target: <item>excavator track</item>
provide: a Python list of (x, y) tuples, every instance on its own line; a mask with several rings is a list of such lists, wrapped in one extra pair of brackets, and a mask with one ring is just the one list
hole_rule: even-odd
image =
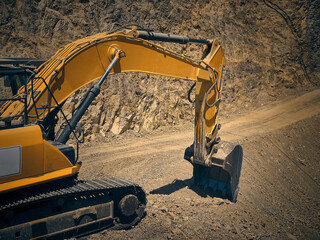
[(88, 234), (107, 228), (117, 228), (115, 229), (127, 228), (134, 225), (143, 217), (146, 201), (145, 191), (138, 185), (123, 179), (111, 178), (95, 180), (83, 180), (65, 179), (13, 192), (0, 195), (0, 239), (62, 239), (81, 236)]

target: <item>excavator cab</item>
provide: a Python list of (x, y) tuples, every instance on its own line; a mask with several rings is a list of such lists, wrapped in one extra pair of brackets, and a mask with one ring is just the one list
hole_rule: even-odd
[(19, 88), (25, 85), (32, 74), (32, 71), (36, 69), (39, 65), (45, 62), (45, 60), (38, 59), (20, 58), (0, 58), (0, 87), (2, 102), (3, 104), (5, 100), (2, 98), (10, 98), (17, 94)]
[(27, 95), (19, 96), (17, 95), (19, 90), (20, 89), (26, 92), (28, 81), (33, 73), (34, 70), (45, 61), (40, 59), (20, 58), (0, 58), (0, 107), (5, 103), (19, 101), (24, 104), (24, 111), (21, 113), (16, 115), (0, 117), (0, 129), (6, 129), (14, 127), (20, 127), (28, 123), (27, 108)]

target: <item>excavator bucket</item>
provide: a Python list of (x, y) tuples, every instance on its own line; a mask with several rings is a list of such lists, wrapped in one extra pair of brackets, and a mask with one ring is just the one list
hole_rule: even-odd
[(193, 176), (195, 185), (200, 187), (206, 189), (213, 191), (214, 196), (223, 198), (228, 199), (233, 202), (236, 202), (239, 189), (239, 181), (241, 170), (243, 154), (242, 147), (238, 145), (228, 142), (221, 141), (213, 146), (217, 150), (209, 156), (211, 166), (207, 166), (196, 164), (191, 162), (194, 152), (193, 145), (192, 145), (186, 149), (184, 158), (189, 161), (193, 164)]

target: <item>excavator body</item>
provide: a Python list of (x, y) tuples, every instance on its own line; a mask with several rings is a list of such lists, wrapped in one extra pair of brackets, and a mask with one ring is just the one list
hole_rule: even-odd
[[(145, 193), (140, 186), (122, 179), (77, 180), (77, 175), (81, 166), (78, 156), (78, 150), (67, 144), (71, 134), (81, 144), (81, 132), (74, 131), (82, 117), (92, 102), (101, 91), (101, 87), (108, 75), (124, 72), (141, 72), (173, 77), (195, 82), (195, 126), (194, 143), (185, 150), (185, 157), (194, 167), (194, 183), (201, 187), (211, 189), (214, 195), (236, 201), (242, 160), (242, 146), (220, 141), (218, 134), (221, 125), (217, 122), (225, 63), (224, 53), (218, 41), (193, 39), (183, 36), (165, 34), (134, 28), (108, 34), (102, 33), (76, 41), (62, 48), (48, 61), (24, 59), (0, 59), (0, 85), (2, 79), (4, 88), (0, 88), (2, 100), (0, 109), (0, 238), (17, 239), (64, 238), (84, 235), (108, 227), (120, 228), (132, 226), (142, 218), (146, 203)], [(192, 59), (164, 48), (150, 41), (174, 42), (182, 44), (193, 42), (207, 46), (201, 59)], [(93, 83), (72, 117), (68, 119), (62, 110), (63, 104), (76, 91), (89, 83)], [(64, 128), (57, 134), (56, 128), (58, 112), (64, 117)], [(12, 96), (7, 96), (6, 86), (12, 89)]]

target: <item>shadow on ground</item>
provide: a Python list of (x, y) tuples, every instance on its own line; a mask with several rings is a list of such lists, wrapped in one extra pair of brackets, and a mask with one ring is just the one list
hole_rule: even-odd
[(190, 189), (200, 196), (203, 197), (213, 197), (211, 198), (217, 197), (221, 198), (222, 197), (218, 195), (213, 193), (210, 189), (203, 189), (199, 187), (194, 184), (194, 179), (192, 178), (189, 179), (181, 180), (176, 179), (171, 183), (158, 188), (151, 191), (150, 194), (156, 194), (169, 195), (186, 187)]

